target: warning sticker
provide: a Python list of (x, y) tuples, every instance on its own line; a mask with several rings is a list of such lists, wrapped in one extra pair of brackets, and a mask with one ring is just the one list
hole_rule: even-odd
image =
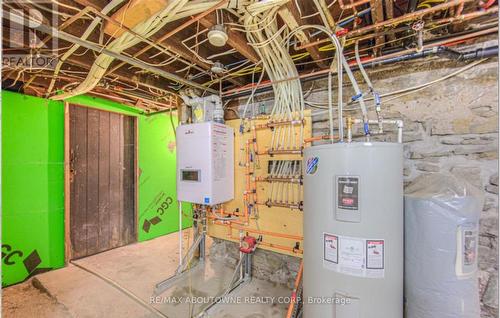
[(338, 264), (338, 237), (334, 235), (324, 234), (324, 260), (330, 262), (337, 264)]
[(327, 233), (323, 233), (323, 245), (324, 251), (323, 266), (328, 269), (340, 273), (348, 275), (363, 277), (380, 278), (384, 278), (385, 245), (385, 241), (378, 239), (371, 239), (343, 236)]
[(337, 187), (338, 191), (337, 195), (338, 201), (337, 205), (339, 209), (352, 210), (358, 210), (359, 206), (359, 198), (358, 200), (359, 192), (359, 177), (348, 176), (338, 176), (337, 179)]
[(367, 269), (384, 269), (384, 240), (366, 240), (366, 244), (367, 266), (366, 264)]

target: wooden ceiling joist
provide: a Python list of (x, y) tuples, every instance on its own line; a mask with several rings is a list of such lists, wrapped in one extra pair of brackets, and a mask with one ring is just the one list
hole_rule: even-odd
[[(315, 46), (309, 46), (305, 49), (310, 55), (311, 59), (319, 66), (323, 69), (329, 66), (323, 61), (318, 48)], [(298, 10), (293, 1), (289, 1), (284, 8), (289, 12), (291, 16), (295, 21), (298, 26), (302, 25), (301, 20), (300, 14)], [(311, 42), (311, 40), (305, 32), (302, 32), (304, 39), (303, 45)]]
[[(195, 65), (205, 71), (209, 71), (211, 69), (211, 65), (197, 58), (195, 54), (184, 47), (182, 43), (174, 38), (170, 37), (166, 39), (160, 36), (154, 36), (150, 38), (151, 41), (160, 45), (164, 48), (183, 59), (183, 60)], [(89, 2), (88, 0), (75, 0), (83, 4), (90, 5), (98, 10), (102, 10), (103, 4), (96, 1)], [(139, 58), (153, 47), (148, 44), (147, 46), (141, 49), (132, 55), (135, 58)], [(242, 80), (238, 79), (230, 78), (228, 80), (233, 84), (238, 86), (242, 86), (244, 84)], [(126, 65), (126, 63), (122, 62), (111, 68), (111, 73)]]
[[(383, 1), (385, 0), (370, 0), (371, 14), (374, 25), (376, 23), (383, 22), (384, 20), (384, 16)], [(378, 52), (380, 52), (382, 47), (383, 46), (385, 41), (385, 37), (383, 35), (375, 38), (375, 43), (377, 47), (375, 51), (377, 56), (378, 54), (379, 56)]]
[[(394, 0), (384, 0), (385, 6), (386, 19), (389, 20), (393, 18), (394, 18)], [(393, 41), (397, 38), (396, 37), (394, 33), (390, 33), (386, 35), (389, 41)]]
[[(228, 27), (227, 31), (228, 37), (227, 44), (233, 48), (250, 61), (254, 63), (259, 63), (260, 59), (252, 47), (248, 45), (247, 41), (245, 37), (242, 33), (232, 29)], [(210, 28), (217, 24), (215, 16), (211, 15), (201, 18), (199, 23), (206, 28)], [(228, 20), (230, 18), (225, 16)]]

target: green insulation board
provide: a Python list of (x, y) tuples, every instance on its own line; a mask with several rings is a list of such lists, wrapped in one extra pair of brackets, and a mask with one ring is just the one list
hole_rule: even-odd
[(64, 266), (64, 108), (62, 103), (14, 93), (2, 91), (2, 286), (22, 281), (30, 276), (47, 270)]
[[(176, 151), (175, 137), (172, 122), (177, 122), (175, 117), (171, 118), (167, 113), (147, 117), (142, 115), (139, 119), (139, 206), (138, 226), (139, 241), (150, 239), (179, 230), (179, 211), (176, 199)], [(191, 210), (189, 205), (183, 203), (183, 228), (191, 226)]]
[[(64, 266), (64, 103), (59, 101), (52, 101), (2, 90), (2, 286), (10, 285), (24, 280), (35, 274)], [(139, 184), (138, 193), (138, 240), (143, 241), (174, 232), (178, 230), (178, 207), (176, 199), (175, 138), (169, 114), (161, 114), (146, 116), (139, 110), (106, 100), (87, 96), (79, 96), (67, 100), (71, 103), (124, 114), (137, 117), (139, 138), (138, 147)], [(191, 224), (189, 216), (191, 212), (190, 206), (185, 205), (183, 209), (185, 216), (183, 226), (188, 228)]]

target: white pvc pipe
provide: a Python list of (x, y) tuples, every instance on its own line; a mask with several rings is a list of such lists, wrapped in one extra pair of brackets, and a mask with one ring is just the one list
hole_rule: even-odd
[[(336, 49), (337, 74), (338, 94), (338, 124), (339, 138), (342, 143), (344, 138), (343, 123), (343, 108), (342, 104), (343, 94), (343, 84), (342, 86), (343, 78), (343, 71), (342, 69), (343, 65), (342, 61), (346, 59), (343, 56), (343, 50), (341, 45), (336, 35), (326, 28), (326, 27), (318, 25), (304, 25), (297, 28), (290, 32), (287, 39), (290, 39), (294, 34), (307, 28), (313, 28), (321, 31), (327, 34), (330, 38), (332, 43)], [(332, 123), (333, 119), (333, 114), (331, 110), (329, 110), (330, 128), (331, 134), (333, 130)], [(329, 108), (332, 109), (333, 107), (331, 96), (329, 96)], [(329, 95), (331, 92), (331, 81), (329, 81)], [(331, 76), (331, 72), (330, 70), (329, 76)], [(331, 137), (334, 135), (332, 133)]]
[[(384, 124), (390, 124), (395, 125), (398, 129), (398, 143), (402, 143), (403, 141), (403, 129), (404, 125), (403, 120), (395, 119), (397, 120), (389, 120), (386, 119), (382, 120), (383, 125)], [(352, 124), (360, 124), (364, 123), (364, 121), (360, 119), (354, 119)], [(379, 124), (379, 120), (368, 120), (369, 125), (370, 124)]]
[(179, 252), (179, 267), (181, 267), (183, 263), (183, 241), (182, 222), (182, 202), (180, 201), (178, 201), (179, 209)]
[[(333, 143), (333, 130), (334, 132), (333, 123), (333, 108), (332, 103), (333, 105), (332, 96), (332, 72), (329, 72), (328, 75), (328, 102), (329, 108), (328, 106), (329, 117), (330, 133), (331, 143)], [(339, 135), (340, 133), (340, 126), (339, 128)]]

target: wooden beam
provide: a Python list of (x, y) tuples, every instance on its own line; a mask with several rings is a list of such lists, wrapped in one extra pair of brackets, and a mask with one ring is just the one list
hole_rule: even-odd
[[(374, 24), (385, 21), (384, 20), (383, 0), (370, 0), (372, 23)], [(374, 51), (375, 55), (378, 56), (380, 52), (385, 41), (385, 39), (383, 35), (382, 35), (375, 38), (376, 43), (377, 47)]]
[[(164, 48), (173, 53), (173, 55), (178, 55), (181, 59), (197, 66), (202, 71), (207, 71), (211, 69), (211, 65), (201, 60), (192, 53), (189, 49), (185, 48), (183, 44), (179, 40), (174, 37), (170, 37), (168, 40), (159, 41), (159, 37), (151, 37), (151, 40), (159, 44)], [(129, 50), (135, 50), (135, 53), (132, 54), (133, 57), (137, 58), (147, 51), (148, 45), (144, 48), (140, 49), (133, 48), (129, 48)], [(244, 83), (241, 79), (229, 78), (228, 81), (235, 85), (240, 86), (244, 85)], [(123, 67), (127, 63), (122, 62), (117, 65), (113, 67), (110, 71), (113, 72)]]
[[(394, 16), (394, 0), (384, 0), (385, 6), (386, 19), (389, 20), (391, 20)], [(387, 36), (389, 41), (394, 41), (396, 38), (394, 33), (388, 33)]]
[[(183, 46), (181, 42), (173, 37), (163, 40), (158, 36), (152, 36), (150, 40), (160, 45), (170, 51), (184, 60), (197, 66), (203, 70), (206, 71), (210, 70), (211, 65), (197, 58), (193, 53)], [(75, 0), (80, 4), (86, 6), (91, 6), (100, 12), (104, 6), (104, 2), (97, 0)], [(139, 50), (135, 50), (132, 56), (135, 58), (140, 58), (138, 57), (150, 49), (151, 49), (148, 44), (146, 47)], [(240, 79), (229, 78), (228, 81), (237, 86), (241, 86), (245, 83)], [(110, 69), (108, 72), (114, 72), (127, 64), (126, 62), (121, 62)]]
[(336, 23), (325, 1), (326, 0), (315, 0), (314, 2), (317, 8), (320, 12), (320, 15), (322, 20), (326, 27), (333, 31), (335, 31)]
[[(259, 57), (253, 48), (249, 45), (245, 36), (240, 32), (229, 28), (227, 29), (228, 39), (227, 44), (233, 48), (249, 60), (254, 63), (261, 61)], [(210, 15), (201, 19), (200, 22), (201, 25), (206, 28), (210, 28), (217, 24), (215, 16)], [(224, 18), (227, 19), (232, 19), (225, 15)]]
[[(111, 90), (106, 88), (96, 87), (87, 94), (92, 96), (103, 97), (107, 99), (112, 100), (131, 107), (140, 108), (144, 110), (150, 110), (150, 107), (136, 107), (136, 100), (143, 99), (142, 97), (135, 96), (131, 96), (124, 91)], [(36, 74), (27, 74), (26, 79), (17, 79), (26, 84), (27, 82), (23, 82), (29, 77), (30, 79), (29, 86), (23, 86), (23, 91), (27, 94), (41, 97), (45, 96), (50, 81), (51, 73), (46, 73), (44, 74), (38, 73)], [(64, 84), (67, 84), (75, 82), (74, 78), (70, 76), (62, 76), (58, 79)], [(11, 73), (13, 72), (8, 73), (4, 72), (2, 75), (3, 79), (10, 79), (15, 80), (17, 76), (17, 72)], [(157, 108), (157, 104), (148, 98), (145, 99), (145, 100)], [(128, 100), (133, 100), (133, 102), (128, 102), (124, 100), (124, 98)], [(162, 104), (159, 108), (163, 108), (167, 107)]]
[[(294, 1), (289, 1), (283, 8), (282, 10), (286, 10), (285, 13), (289, 13), (292, 20), (294, 20), (296, 25), (298, 26), (302, 25), (301, 20), (300, 14), (296, 6)], [(312, 59), (316, 64), (322, 68), (329, 67), (324, 61), (321, 61), (322, 58), (318, 48), (315, 46), (310, 46), (305, 49), (310, 55)], [(297, 37), (301, 40), (301, 44), (310, 43), (311, 40), (305, 32), (299, 32)], [(295, 28), (292, 21), (289, 21), (293, 24), (289, 26), (292, 31)], [(282, 17), (286, 24), (288, 20)]]

